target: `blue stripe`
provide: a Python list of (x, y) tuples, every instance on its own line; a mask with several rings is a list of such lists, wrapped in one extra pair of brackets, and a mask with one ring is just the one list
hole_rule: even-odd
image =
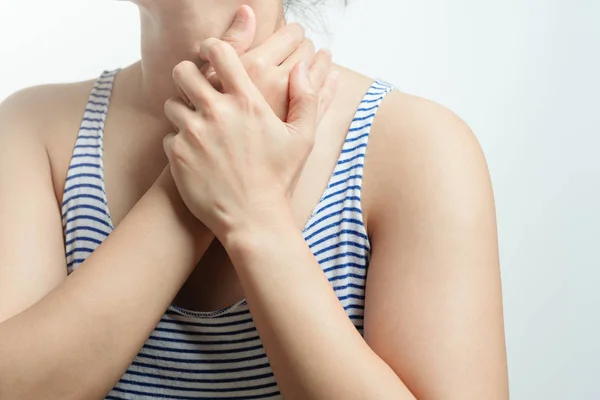
[(89, 104), (93, 105), (98, 106), (108, 107), (108, 103), (98, 102), (90, 100), (89, 99), (88, 104)]
[[(265, 353), (254, 356), (235, 359), (227, 360), (214, 360), (206, 359), (208, 360), (190, 359), (176, 358), (159, 356), (152, 354), (147, 354), (142, 351), (138, 355), (138, 357), (177, 363), (200, 365), (205, 364), (209, 365), (216, 364), (226, 364), (230, 363), (251, 361), (265, 359), (267, 358)], [(254, 366), (245, 366), (247, 367), (231, 368), (232, 372), (243, 371), (247, 371), (261, 368)], [(222, 373), (226, 370), (219, 369), (208, 371), (204, 373), (213, 373), (215, 374)]]
[(81, 126), (80, 129), (80, 131), (100, 131), (101, 129), (101, 127), (89, 127)]
[(358, 107), (357, 112), (362, 112), (371, 111), (376, 109), (380, 106), (378, 105), (376, 105), (371, 107), (365, 108), (359, 108)]
[(353, 309), (363, 310), (364, 312), (364, 306), (359, 304), (349, 304), (351, 305), (344, 306), (344, 310), (348, 310)]
[(377, 114), (373, 113), (363, 117), (356, 117), (351, 121), (354, 122), (364, 121), (374, 117)]
[(348, 319), (355, 320), (364, 320), (364, 316), (356, 315), (352, 315), (348, 317), (350, 318)]
[(78, 215), (68, 219), (66, 223), (68, 224), (79, 220), (87, 220), (96, 222), (101, 224), (111, 229), (111, 225), (107, 222), (99, 218), (93, 216), (85, 215)]
[(352, 268), (364, 270), (366, 271), (367, 267), (366, 263), (362, 264), (352, 262), (348, 262), (348, 263), (337, 264), (331, 267), (327, 268), (322, 271), (326, 274), (327, 274), (333, 271), (343, 269)]
[(338, 176), (349, 172), (355, 169), (363, 168), (364, 166), (364, 164), (360, 163), (359, 164), (355, 164), (348, 168), (343, 170), (338, 171), (333, 174), (333, 176)]
[(65, 243), (65, 246), (68, 246), (74, 243), (79, 241), (84, 242), (91, 242), (99, 245), (102, 244), (102, 241), (93, 238), (87, 237), (81, 236), (83, 237), (76, 237), (70, 240)]
[(66, 231), (64, 235), (68, 235), (71, 233), (78, 231), (87, 231), (97, 233), (103, 235), (108, 238), (109, 234), (109, 233), (93, 227), (85, 226), (81, 226), (83, 227), (75, 227)]
[(370, 133), (368, 132), (366, 133), (365, 133), (353, 138), (349, 138), (345, 140), (345, 143), (349, 143), (357, 141), (368, 137)]
[[(146, 364), (140, 361), (134, 360), (132, 364), (136, 366), (141, 367), (153, 369), (162, 370), (173, 372), (179, 372), (191, 374), (198, 374), (215, 373), (214, 370), (199, 369), (183, 368), (173, 367), (169, 367), (161, 365)], [(246, 369), (242, 368), (235, 369), (225, 369), (217, 370), (223, 373), (231, 373), (247, 371)], [(253, 369), (260, 369), (269, 367), (269, 362), (262, 364), (254, 366)]]
[(364, 129), (372, 127), (372, 123), (368, 123), (368, 124), (361, 126), (353, 128), (350, 129), (349, 132), (355, 132), (364, 130)]
[[(110, 96), (106, 95), (102, 95), (94, 93), (93, 94), (92, 92), (91, 97), (103, 99), (110, 99)], [(95, 104), (91, 102), (91, 101), (89, 102), (93, 104)]]
[(340, 258), (353, 257), (367, 261), (367, 256), (365, 255), (360, 254), (352, 252), (345, 252), (347, 253), (343, 253), (330, 256), (323, 259), (318, 260), (318, 263), (321, 264), (326, 262), (335, 260)]
[(76, 264), (81, 264), (86, 260), (84, 259), (74, 259), (73, 261), (67, 264), (67, 268), (71, 268)]
[(89, 253), (90, 254), (94, 252), (94, 249), (88, 248), (76, 248), (66, 254), (66, 256), (67, 258), (72, 256), (75, 252)]
[(316, 221), (309, 225), (305, 230), (309, 230), (318, 224), (319, 224), (328, 219), (342, 214), (345, 212), (354, 212), (361, 213), (361, 210), (357, 208), (353, 207), (345, 207), (340, 210), (326, 215), (320, 218)]
[(70, 176), (67, 177), (66, 182), (67, 182), (73, 179), (82, 178), (94, 178), (100, 180), (102, 180), (102, 176), (98, 174), (82, 173), (81, 174), (77, 174)]
[(387, 93), (387, 90), (373, 87), (371, 88), (378, 91), (374, 91), (368, 90), (370, 91), (365, 94), (365, 98), (367, 96), (373, 96), (378, 95), (380, 96)]
[(336, 291), (344, 290), (353, 288), (354, 289), (365, 290), (365, 287), (351, 283), (341, 286), (333, 287), (333, 290)]
[(255, 328), (253, 327), (241, 330), (234, 331), (214, 332), (201, 332), (181, 330), (167, 328), (157, 327), (155, 331), (175, 333), (187, 335), (215, 336), (227, 336), (232, 335), (230, 336), (241, 334), (253, 332), (255, 331)]
[(99, 154), (90, 154), (84, 153), (86, 154), (75, 154), (71, 157), (74, 158), (82, 158), (86, 157), (95, 158), (99, 158), (102, 156)]
[[(257, 375), (253, 375), (235, 378), (213, 379), (209, 379), (187, 378), (179, 376), (174, 377), (166, 375), (162, 375), (154, 374), (131, 370), (127, 371), (127, 375), (136, 375), (151, 378), (165, 380), (171, 380), (185, 382), (196, 383), (219, 384), (227, 383), (246, 382), (250, 381), (270, 378), (274, 377), (273, 373), (268, 373)], [(155, 369), (157, 368), (153, 366), (141, 363), (133, 362), (132, 365), (139, 367), (147, 367)]]
[(101, 118), (91, 118), (85, 117), (81, 120), (83, 121), (92, 122), (96, 122), (101, 123), (105, 121)]
[(64, 193), (66, 193), (76, 189), (81, 188), (94, 189), (103, 192), (103, 188), (102, 187), (98, 185), (88, 184), (77, 184), (69, 187), (64, 190)]
[[(264, 347), (262, 345), (258, 345), (246, 348), (239, 349), (223, 350), (214, 351), (182, 348), (174, 348), (145, 344), (142, 348), (164, 352), (182, 353), (189, 354), (199, 354), (203, 355), (212, 354), (210, 355), (217, 354), (222, 355), (229, 354), (233, 354), (258, 350), (260, 350)], [(247, 357), (243, 357), (245, 358), (231, 359), (216, 359), (209, 362), (210, 363), (219, 363), (223, 360), (224, 363), (227, 363), (239, 361), (248, 361)]]
[(346, 191), (355, 190), (359, 190), (362, 188), (361, 187), (357, 185), (352, 185), (354, 186), (349, 186), (346, 188), (327, 195), (321, 199), (321, 203), (322, 202), (338, 195), (346, 193)]
[(326, 252), (345, 246), (354, 247), (359, 248), (363, 250), (369, 251), (369, 247), (355, 242), (349, 241), (343, 241), (335, 244), (322, 249), (318, 251), (313, 253), (315, 257), (316, 257)]
[(77, 139), (101, 139), (101, 136), (99, 135), (79, 135)]
[[(147, 353), (143, 351), (138, 356), (147, 356), (154, 359), (172, 362), (192, 364), (226, 364), (239, 363), (256, 360), (265, 359), (266, 355), (264, 352), (256, 355), (229, 359), (191, 359), (167, 357)], [(195, 350), (177, 349), (170, 349), (169, 352), (178, 353), (187, 353), (194, 354)], [(149, 349), (148, 345), (144, 345), (142, 349)], [(160, 351), (165, 351), (165, 348), (159, 348)]]
[[(190, 397), (178, 395), (176, 396), (164, 394), (149, 393), (145, 392), (124, 389), (116, 387), (112, 390), (124, 393), (138, 395), (143, 396), (156, 397), (164, 399), (191, 400), (216, 400), (215, 397)], [(265, 398), (275, 396), (279, 394), (279, 391), (274, 392), (262, 395), (245, 396), (241, 397), (240, 396), (230, 397), (218, 397), (219, 400), (252, 400)], [(115, 398), (121, 400), (121, 398)]]
[(97, 110), (89, 108), (86, 108), (85, 111), (85, 113), (99, 114), (104, 115), (106, 111), (107, 110)]
[(343, 160), (338, 161), (338, 163), (336, 164), (340, 165), (351, 162), (359, 158), (365, 158), (365, 154), (363, 153), (361, 154), (359, 154), (351, 158)]
[(346, 178), (342, 180), (331, 183), (328, 187), (328, 189), (332, 188), (333, 187), (338, 186), (342, 184), (347, 183), (353, 180), (360, 179), (362, 180), (363, 176), (359, 174), (355, 175), (353, 175)]
[(354, 147), (346, 149), (343, 149), (341, 153), (343, 154), (348, 153), (349, 153), (353, 152), (362, 148), (366, 148), (367, 146), (367, 144), (366, 143), (362, 143)]
[(342, 301), (345, 300), (350, 299), (365, 300), (365, 296), (358, 295), (354, 294), (347, 294), (349, 295), (342, 296), (338, 296), (338, 300)]
[(93, 168), (97, 169), (101, 169), (101, 165), (100, 164), (88, 163), (81, 163), (79, 164), (71, 164), (70, 168), (69, 166), (69, 171), (76, 168), (85, 167)]
[(232, 354), (252, 351), (264, 349), (263, 348), (262, 344), (258, 343), (260, 344), (254, 346), (237, 348), (220, 350), (189, 350), (178, 348), (173, 349), (173, 348), (159, 346), (147, 344), (144, 346), (150, 349), (171, 352), (169, 351), (175, 352), (192, 353), (196, 354), (211, 355), (220, 354), (218, 355), (227, 354)]
[(354, 230), (350, 230), (346, 229), (347, 230), (342, 230), (331, 235), (329, 235), (317, 241), (310, 244), (308, 248), (312, 248), (331, 239), (333, 239), (342, 235), (346, 234), (355, 236), (359, 237), (368, 241), (368, 236), (364, 234)]
[(108, 216), (108, 212), (106, 210), (99, 207), (94, 206), (92, 205), (83, 204), (79, 205), (76, 205), (69, 208), (62, 216), (62, 218), (64, 218), (70, 213), (76, 210), (81, 209), (87, 209), (96, 211), (105, 215)]
[(259, 340), (259, 336), (254, 336), (246, 338), (231, 340), (200, 340), (178, 339), (151, 335), (149, 338), (154, 340), (167, 342), (178, 343), (192, 344), (199, 345), (228, 345), (244, 343)]
[(319, 229), (314, 232), (310, 235), (306, 237), (305, 238), (305, 242), (309, 240), (320, 233), (321, 233), (331, 228), (342, 225), (344, 223), (348, 223), (357, 224), (361, 226), (365, 225), (359, 220), (351, 218), (342, 218), (342, 219)]
[(101, 148), (101, 145), (77, 145), (76, 144), (75, 149), (82, 148), (90, 148), (97, 149)]
[(189, 322), (185, 321), (181, 321), (169, 320), (162, 317), (161, 322), (188, 326), (207, 327), (213, 328), (214, 327), (225, 327), (244, 324), (253, 322), (252, 318), (245, 319), (231, 322), (211, 324), (209, 323)]
[(343, 204), (344, 203), (348, 201), (354, 200), (361, 201), (360, 197), (356, 196), (349, 196), (345, 198), (331, 203), (323, 207), (317, 211), (316, 211), (314, 215), (317, 215), (326, 210), (337, 205)]
[(278, 385), (275, 382), (264, 384), (252, 386), (247, 386), (227, 388), (193, 388), (185, 387), (173, 386), (162, 384), (158, 384), (140, 381), (133, 381), (121, 378), (119, 383), (134, 385), (144, 387), (150, 387), (171, 390), (183, 391), (192, 392), (204, 392), (223, 393), (244, 391), (259, 390), (274, 387)]
[(338, 280), (342, 280), (350, 278), (360, 279), (364, 279), (366, 277), (363, 275), (361, 275), (350, 273), (347, 274), (333, 277), (332, 277), (328, 279), (330, 283), (331, 282), (338, 281)]
[(94, 200), (101, 202), (103, 204), (105, 203), (103, 198), (94, 195), (84, 194), (79, 194), (74, 196), (73, 196), (63, 201), (62, 206), (64, 207), (66, 204), (72, 200), (83, 198)]
[(368, 99), (370, 100), (365, 99), (360, 103), (362, 104), (367, 104), (379, 102), (381, 99), (382, 101), (383, 96), (381, 96), (375, 99)]

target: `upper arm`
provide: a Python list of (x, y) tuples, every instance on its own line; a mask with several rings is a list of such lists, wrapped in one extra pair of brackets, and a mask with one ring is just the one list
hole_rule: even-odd
[(61, 282), (66, 275), (61, 216), (53, 188), (50, 165), (46, 149), (40, 137), (39, 126), (35, 113), (30, 111), (34, 108), (37, 88), (33, 88), (13, 95), (0, 105), (0, 323), (32, 305), (43, 297)]
[(371, 193), (365, 208), (369, 210), (368, 220), (372, 243), (372, 257), (367, 281), (365, 319), (365, 337), (370, 346), (391, 366), (418, 399), (508, 399), (508, 392), (501, 289), (494, 204), (488, 170), (481, 150), (472, 132), (461, 120), (448, 111), (432, 103), (393, 92), (383, 105), (373, 130), (374, 134), (369, 145), (365, 183)]

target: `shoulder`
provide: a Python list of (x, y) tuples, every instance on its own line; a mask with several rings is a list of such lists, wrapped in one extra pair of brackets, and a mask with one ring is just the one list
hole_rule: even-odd
[(452, 219), (463, 224), (484, 209), (487, 214), (493, 209), (493, 199), (486, 161), (476, 136), (464, 121), (448, 109), (431, 101), (392, 90), (381, 104), (372, 128), (365, 167), (364, 187), (365, 219), (369, 221), (369, 230), (376, 230), (382, 226), (411, 218), (423, 219), (431, 217)]
[(0, 103), (0, 128), (1, 136), (6, 140), (10, 137), (30, 135), (44, 143), (48, 141), (48, 136), (71, 124), (83, 115), (87, 98), (93, 86), (93, 81), (64, 84), (52, 84), (29, 87), (14, 93)]
[(7, 161), (1, 165), (11, 170), (16, 166), (24, 162), (37, 173), (48, 172), (57, 198), (61, 190), (70, 157), (93, 83), (89, 82), (35, 86), (18, 91), (7, 98), (0, 105), (0, 157)]

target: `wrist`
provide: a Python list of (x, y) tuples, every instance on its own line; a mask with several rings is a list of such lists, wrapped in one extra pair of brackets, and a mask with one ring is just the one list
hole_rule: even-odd
[(290, 207), (288, 201), (282, 201), (276, 205), (272, 205), (257, 212), (243, 223), (233, 226), (219, 238), (220, 241), (232, 259), (246, 258), (258, 251), (264, 250), (265, 246), (277, 242), (288, 236), (296, 234), (298, 230)]

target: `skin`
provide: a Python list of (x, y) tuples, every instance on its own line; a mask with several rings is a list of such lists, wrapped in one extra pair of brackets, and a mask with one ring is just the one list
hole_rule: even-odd
[[(338, 66), (339, 87), (324, 116), (315, 104), (311, 117), (320, 122), (308, 146), (313, 151), (304, 159), (296, 160), (291, 171), (302, 170), (296, 184), (290, 171), (280, 193), (271, 193), (270, 225), (251, 222), (265, 220), (260, 208), (243, 209), (232, 195), (226, 218), (200, 212), (209, 200), (184, 195), (187, 184), (166, 164), (175, 154), (163, 139), (174, 127), (162, 110), (166, 101), (181, 94), (182, 84), (173, 84), (173, 68), (187, 58), (203, 68), (202, 53), (214, 66), (226, 58), (213, 56), (205, 39), (223, 36), (242, 2), (235, 0), (140, 0), (143, 60), (118, 74), (105, 133), (105, 174), (109, 204), (116, 230), (81, 267), (67, 278), (59, 208), (68, 163), (91, 82), (32, 88), (13, 95), (0, 108), (0, 255), (0, 399), (83, 399), (103, 397), (121, 376), (170, 302), (200, 311), (222, 308), (247, 297), (284, 398), (413, 399), (508, 399), (508, 393), (500, 279), (493, 197), (485, 160), (473, 133), (461, 120), (441, 106), (395, 91), (384, 100), (371, 132), (364, 178), (362, 207), (373, 249), (367, 285), (364, 341), (352, 327), (299, 232), (323, 190), (335, 164), (352, 116), (371, 80)], [(274, 0), (245, 2), (255, 10), (259, 28), (250, 47), (264, 43), (282, 23), (280, 2)], [(317, 328), (312, 332), (298, 332), (284, 316), (291, 313)], [(207, 158), (191, 146), (189, 162), (197, 163)], [(298, 293), (312, 292), (311, 301), (298, 303)], [(295, 282), (283, 290), (269, 281)], [(202, 177), (207, 184), (221, 181), (217, 175)], [(278, 110), (277, 95), (267, 105)]]

